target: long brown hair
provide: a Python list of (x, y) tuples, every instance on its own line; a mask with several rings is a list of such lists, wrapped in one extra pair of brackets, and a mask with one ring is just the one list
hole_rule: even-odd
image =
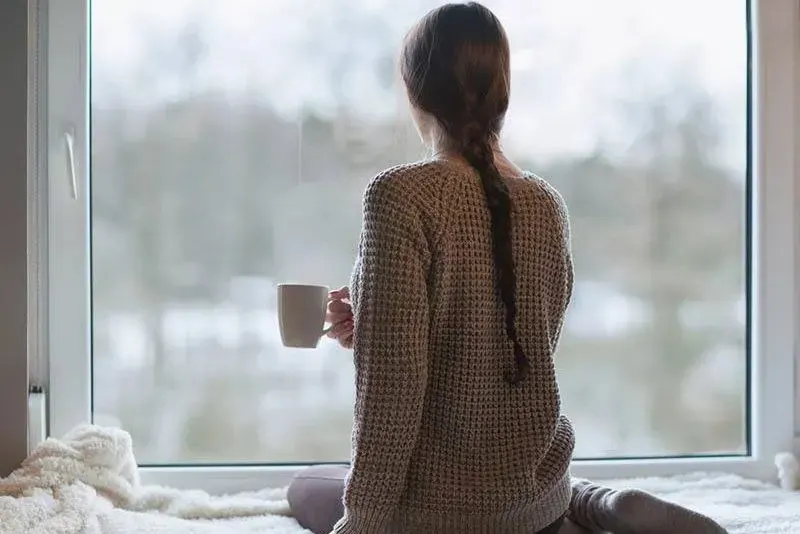
[(461, 4), (447, 4), (433, 10), (423, 17), (406, 37), (400, 60), (400, 70), (411, 104), (419, 110), (434, 118), (449, 143), (479, 173), (491, 219), (492, 250), (497, 288), (505, 309), (505, 322), (507, 335), (513, 345), (516, 369), (508, 379), (511, 383), (518, 383), (530, 372), (530, 363), (518, 341), (517, 328), (516, 280), (512, 248), (511, 201), (508, 188), (495, 164), (493, 146), (497, 141), (509, 103), (510, 79), (508, 39), (500, 22), (490, 10), (475, 1)]

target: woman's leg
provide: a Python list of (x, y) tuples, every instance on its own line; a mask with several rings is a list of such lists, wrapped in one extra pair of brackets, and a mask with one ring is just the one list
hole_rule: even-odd
[(344, 514), (343, 505), (344, 482), (349, 468), (345, 466), (312, 466), (297, 474), (288, 488), (287, 498), (292, 514), (302, 527), (311, 531), (315, 534), (328, 534), (332, 531), (335, 524)]
[[(567, 518), (561, 530), (568, 532), (577, 531), (580, 526), (592, 532), (612, 532), (616, 534), (726, 534), (726, 530), (710, 518), (675, 504), (667, 502), (645, 492), (631, 489), (615, 490), (583, 480), (574, 480), (572, 498)], [(315, 466), (300, 472), (292, 482), (288, 490), (287, 498), (293, 515), (300, 525), (316, 534), (329, 534), (344, 512), (342, 499), (344, 490), (344, 481), (348, 471), (348, 466)], [(548, 534), (559, 531), (560, 522), (546, 528), (540, 534)]]
[(536, 534), (559, 534), (561, 530), (562, 524), (563, 526), (565, 519), (563, 515), (562, 517), (543, 529), (538, 531)]
[(660, 499), (646, 492), (633, 489), (615, 490), (586, 481), (575, 479), (572, 484), (572, 497), (567, 518), (593, 532), (612, 532), (616, 534), (638, 534), (642, 533), (655, 534), (726, 534), (726, 530), (710, 518), (681, 506)]

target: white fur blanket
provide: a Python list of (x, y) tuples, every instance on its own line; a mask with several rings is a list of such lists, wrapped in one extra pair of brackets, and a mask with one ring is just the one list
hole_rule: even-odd
[(140, 485), (130, 434), (118, 429), (82, 425), (60, 440), (50, 438), (35, 449), (18, 470), (0, 481), (0, 534), (99, 534), (137, 532), (148, 533), (166, 533), (170, 532), (219, 534), (230, 532), (296, 533), (304, 532), (290, 516), (284, 490), (267, 490), (257, 493), (225, 497), (213, 497), (201, 491), (185, 491)]
[[(75, 429), (61, 440), (50, 439), (38, 446), (18, 470), (0, 481), (0, 534), (168, 534), (175, 533), (198, 534), (260, 533), (275, 534), (301, 534), (305, 532), (290, 516), (284, 489), (268, 489), (255, 493), (216, 497), (200, 491), (184, 491), (140, 484), (130, 436), (120, 429), (86, 426)], [(785, 491), (775, 486), (730, 475), (691, 474), (679, 477), (611, 481), (606, 483), (615, 487), (637, 487), (705, 513), (715, 518), (733, 534), (800, 534), (800, 493)]]

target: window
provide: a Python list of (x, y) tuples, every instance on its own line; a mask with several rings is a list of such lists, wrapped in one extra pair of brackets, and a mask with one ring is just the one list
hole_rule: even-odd
[[(425, 157), (407, 115), (393, 61), (405, 30), (437, 1), (240, 1), (67, 0), (47, 5), (49, 281), (50, 432), (58, 435), (82, 420), (121, 426), (133, 434), (137, 458), (154, 476), (214, 477), (230, 484), (288, 474), (298, 465), (348, 460), (354, 388), (351, 356), (325, 341), (315, 352), (285, 349), (276, 334), (275, 283), (289, 280), (341, 285), (347, 282), (359, 229), (361, 193), (367, 181), (384, 166)], [(564, 408), (578, 428), (576, 472), (590, 476), (661, 473), (712, 466), (768, 477), (772, 454), (790, 446), (793, 433), (792, 360), (796, 314), (792, 300), (795, 183), (796, 97), (798, 10), (795, 1), (665, 0), (562, 1), (487, 0), (506, 26), (512, 45), (513, 91), (503, 140), (513, 160), (551, 180), (570, 206), (576, 274), (574, 298), (557, 358)]]

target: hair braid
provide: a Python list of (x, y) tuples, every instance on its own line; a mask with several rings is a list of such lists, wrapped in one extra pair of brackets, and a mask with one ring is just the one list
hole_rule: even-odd
[(479, 172), (491, 219), (492, 249), (497, 287), (505, 309), (505, 323), (507, 335), (513, 345), (516, 369), (508, 378), (510, 383), (517, 384), (530, 372), (530, 362), (524, 352), (518, 338), (516, 323), (517, 312), (516, 295), (516, 280), (512, 247), (511, 200), (508, 188), (495, 164), (490, 139), (487, 135), (481, 135), (482, 129), (477, 125), (469, 125), (465, 130), (465, 138), (461, 155)]
[(496, 16), (484, 6), (476, 2), (445, 4), (429, 12), (407, 35), (400, 58), (400, 69), (410, 102), (414, 109), (433, 119), (444, 148), (457, 150), (479, 173), (491, 218), (492, 248), (495, 283), (505, 311), (505, 330), (513, 345), (516, 369), (507, 379), (512, 383), (519, 383), (530, 371), (531, 365), (518, 340), (517, 325), (516, 280), (512, 247), (511, 201), (508, 188), (495, 165), (491, 142), (498, 137), (509, 102), (510, 80), (510, 51), (506, 33)]

